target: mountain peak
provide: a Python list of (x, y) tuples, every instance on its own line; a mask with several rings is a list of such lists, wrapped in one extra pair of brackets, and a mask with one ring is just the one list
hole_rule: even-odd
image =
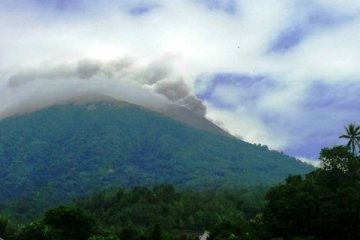
[(0, 121), (0, 174), (2, 181), (0, 188), (0, 203), (16, 198), (30, 196), (49, 198), (60, 201), (112, 186), (120, 186), (151, 185), (161, 183), (171, 183), (180, 188), (189, 188), (205, 189), (223, 186), (243, 186), (275, 183), (283, 180), (290, 174), (305, 174), (314, 168), (281, 153), (247, 143), (231, 137), (198, 129), (147, 109), (124, 102), (99, 98), (87, 100), (82, 99), (69, 104), (55, 106), (19, 116), (15, 116)]
[[(218, 134), (229, 137), (235, 137), (212, 122), (204, 117), (197, 114), (186, 108), (182, 106), (171, 103), (169, 103), (163, 106), (155, 108), (149, 108), (149, 110), (157, 112), (165, 116), (182, 123), (194, 128), (206, 131), (212, 133)], [(86, 104), (100, 102), (111, 104), (112, 106), (123, 107), (121, 106), (131, 105), (146, 109), (147, 108), (132, 103), (116, 99), (106, 95), (88, 95), (74, 98), (68, 101), (68, 102), (76, 105), (81, 104)]]

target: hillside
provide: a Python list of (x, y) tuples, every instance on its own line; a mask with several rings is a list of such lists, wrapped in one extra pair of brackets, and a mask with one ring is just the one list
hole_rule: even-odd
[(102, 101), (94, 103), (70, 104), (51, 107), (35, 112), (0, 120), (0, 174), (1, 178), (0, 195), (0, 203), (15, 199), (33, 197), (55, 203), (111, 186), (131, 187), (137, 185), (151, 185), (161, 183), (170, 183), (180, 188), (212, 189), (227, 186), (245, 186), (275, 183), (281, 181), (289, 174), (301, 174), (309, 172), (313, 168), (276, 151), (270, 151), (265, 147), (256, 146), (236, 139), (192, 128), (159, 114), (131, 104)]

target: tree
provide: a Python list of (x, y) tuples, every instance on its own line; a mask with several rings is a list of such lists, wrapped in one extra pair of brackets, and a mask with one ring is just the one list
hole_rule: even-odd
[(0, 215), (0, 238), (7, 239), (11, 238), (11, 235), (12, 237), (14, 231), (10, 224), (10, 223), (9, 219)]
[(350, 123), (346, 128), (345, 126), (346, 134), (341, 135), (339, 138), (343, 138), (348, 139), (347, 147), (349, 147), (354, 155), (356, 155), (357, 149), (360, 148), (360, 126)]
[(353, 155), (346, 146), (336, 146), (334, 148), (323, 148), (319, 156), (322, 163), (322, 167), (308, 174), (304, 177), (300, 176), (290, 176), (285, 183), (272, 187), (265, 197), (268, 201), (263, 211), (263, 223), (265, 227), (266, 238), (301, 239), (334, 240), (340, 239), (349, 240), (360, 239), (360, 233), (358, 230), (360, 227), (360, 193), (359, 158)]
[(162, 238), (162, 232), (161, 228), (159, 224), (155, 224), (151, 231), (150, 236), (150, 240), (161, 240)]
[(41, 223), (37, 222), (31, 222), (20, 230), (16, 239), (19, 240), (49, 240), (54, 238), (55, 234), (49, 227)]
[(346, 173), (350, 170), (351, 162), (354, 161), (354, 155), (352, 155), (348, 148), (344, 146), (336, 146), (332, 148), (323, 148), (321, 151), (319, 160), (321, 161), (322, 170), (327, 171)]
[(97, 231), (96, 224), (94, 220), (81, 210), (77, 208), (68, 206), (59, 206), (59, 207), (49, 210), (44, 215), (43, 223), (53, 229), (58, 234), (58, 239), (75, 240), (86, 240)]
[(125, 227), (121, 230), (120, 237), (121, 240), (132, 240), (134, 239), (136, 235), (136, 231), (130, 226), (126, 226), (128, 227)]

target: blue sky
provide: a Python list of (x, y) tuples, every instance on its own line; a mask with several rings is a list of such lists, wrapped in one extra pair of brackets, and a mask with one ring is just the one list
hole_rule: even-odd
[(79, 0), (1, 0), (0, 5), (0, 102), (0, 118), (26, 110), (31, 106), (45, 106), (78, 94), (99, 92), (147, 106), (156, 106), (168, 101), (185, 106), (193, 110), (206, 108), (206, 117), (233, 134), (249, 142), (265, 144), (272, 148), (303, 159), (316, 159), (321, 148), (342, 143), (338, 138), (347, 123), (359, 123), (360, 59), (360, 2), (353, 0), (196, 0), (141, 0), (127, 1), (105, 0), (101, 1)]

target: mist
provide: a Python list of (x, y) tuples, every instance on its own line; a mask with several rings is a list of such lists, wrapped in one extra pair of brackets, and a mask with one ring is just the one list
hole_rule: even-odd
[(174, 104), (183, 106), (227, 129), (232, 135), (241, 136), (246, 142), (266, 144), (272, 149), (281, 150), (290, 155), (315, 159), (322, 147), (340, 143), (338, 137), (346, 123), (357, 122), (359, 100), (358, 96), (360, 69), (357, 63), (360, 58), (360, 3), (354, 0), (313, 1), (297, 0), (212, 1), (208, 0), (195, 1), (100, 1), (76, 0), (71, 1), (1, 0), (0, 5), (0, 102), (0, 118), (60, 103), (81, 95), (102, 94), (155, 109), (164, 104)]
[(182, 76), (174, 70), (169, 59), (158, 59), (153, 61), (145, 62), (129, 57), (125, 57), (116, 60), (104, 62), (88, 59), (82, 59), (72, 63), (62, 64), (51, 66), (45, 66), (34, 69), (21, 70), (10, 76), (9, 76), (1, 90), (0, 101), (3, 103), (0, 110), (0, 118), (2, 119), (16, 114), (20, 114), (37, 110), (56, 104), (61, 104), (74, 101), (77, 99), (92, 96), (102, 95), (128, 102), (149, 108), (155, 111), (171, 104), (175, 104), (186, 108), (201, 116), (205, 116), (206, 112), (206, 108), (202, 102), (194, 96), (190, 88), (185, 82)]

